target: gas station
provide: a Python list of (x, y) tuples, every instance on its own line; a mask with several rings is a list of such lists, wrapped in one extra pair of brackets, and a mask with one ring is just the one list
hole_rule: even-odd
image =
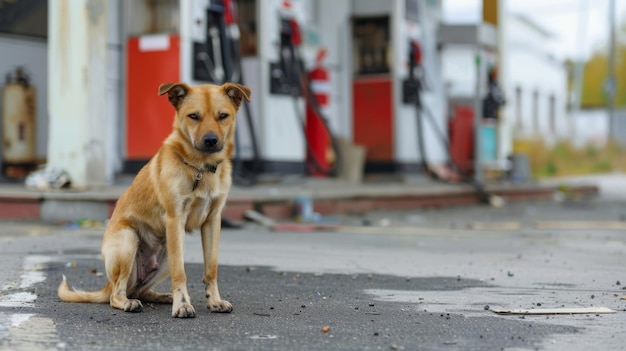
[[(68, 172), (77, 188), (114, 183), (118, 174), (134, 174), (149, 160), (171, 129), (173, 115), (165, 100), (156, 93), (160, 83), (181, 81), (191, 84), (221, 84), (227, 81), (239, 82), (252, 88), (252, 102), (241, 109), (238, 118), (235, 176), (243, 184), (253, 183), (259, 175), (280, 176), (284, 175), (341, 176), (348, 164), (362, 173), (422, 173), (449, 164), (448, 140), (449, 118), (454, 110), (449, 104), (441, 66), (441, 1), (397, 0), (384, 1), (370, 0), (346, 1), (322, 0), (181, 0), (92, 2), (82, 0), (66, 2), (52, 0), (48, 9), (48, 90), (49, 118), (47, 163)], [(351, 151), (354, 147), (365, 150), (361, 157)]]
[[(328, 153), (337, 157), (340, 151), (328, 152), (333, 144), (329, 139), (342, 137), (366, 148), (366, 169), (376, 172), (393, 172), (417, 165), (418, 153), (414, 111), (410, 103), (403, 103), (403, 83), (409, 76), (409, 52), (412, 44), (420, 46), (421, 54), (425, 104), (438, 118), (436, 128), (444, 128), (444, 94), (436, 56), (435, 21), (423, 19), (437, 9), (417, 1), (357, 1), (340, 5), (331, 1), (298, 1), (261, 0), (255, 1), (174, 1), (161, 3), (155, 11), (179, 13), (178, 31), (171, 33), (140, 33), (133, 29), (127, 39), (127, 124), (125, 165), (132, 171), (134, 163), (141, 164), (152, 155), (169, 130), (166, 102), (158, 100), (151, 88), (164, 81), (186, 81), (192, 84), (215, 83), (237, 80), (251, 87), (254, 95), (252, 106), (241, 113), (239, 120), (239, 154), (248, 167), (266, 173), (308, 173), (307, 159), (317, 161), (324, 169), (329, 167)], [(327, 121), (329, 135), (300, 87), (300, 75), (309, 75), (314, 69), (326, 79), (310, 84), (311, 88), (324, 89), (325, 102), (323, 118)], [(147, 16), (137, 2), (126, 3), (131, 18), (162, 18), (158, 16)], [(443, 162), (445, 158), (442, 146), (430, 150), (432, 162)], [(159, 28), (175, 26), (158, 23), (146, 27)], [(315, 60), (321, 51), (327, 53), (326, 59)], [(441, 145), (435, 139), (429, 138), (428, 145)], [(337, 20), (325, 18), (330, 12)], [(307, 154), (307, 148), (316, 152)]]

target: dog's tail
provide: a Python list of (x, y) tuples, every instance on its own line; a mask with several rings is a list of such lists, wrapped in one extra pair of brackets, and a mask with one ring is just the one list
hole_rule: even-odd
[(74, 290), (69, 288), (66, 278), (64, 274), (63, 279), (58, 288), (57, 292), (59, 297), (62, 301), (69, 302), (79, 302), (102, 303), (107, 303), (110, 301), (111, 291), (112, 291), (111, 286), (108, 281), (105, 286), (102, 290), (98, 291), (90, 292), (79, 290)]

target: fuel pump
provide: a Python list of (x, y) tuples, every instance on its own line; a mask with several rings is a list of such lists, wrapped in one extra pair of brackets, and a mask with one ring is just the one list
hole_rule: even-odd
[(409, 104), (414, 104), (416, 112), (416, 122), (419, 153), (421, 154), (421, 163), (424, 170), (429, 176), (435, 180), (440, 181), (444, 180), (438, 174), (431, 169), (428, 163), (426, 152), (423, 118), (427, 116), (441, 141), (444, 145), (450, 160), (461, 176), (462, 181), (472, 186), (482, 201), (496, 207), (500, 207), (504, 204), (504, 200), (500, 197), (486, 191), (483, 184), (477, 182), (471, 177), (463, 172), (461, 168), (456, 165), (451, 153), (449, 142), (442, 131), (438, 128), (433, 115), (429, 109), (423, 106), (421, 97), (424, 86), (425, 79), (425, 72), (421, 62), (422, 58), (422, 54), (421, 47), (416, 40), (409, 40), (409, 55), (408, 59), (409, 67), (409, 78), (403, 81), (403, 102)]
[[(306, 162), (308, 173), (313, 175), (338, 176), (342, 160), (337, 139), (332, 133), (327, 120), (322, 111), (319, 102), (312, 89), (311, 78), (306, 69), (300, 50), (300, 46), (302, 42), (300, 28), (298, 22), (293, 18), (282, 17), (280, 24), (280, 43), (279, 62), (270, 64), (271, 77), (270, 88), (272, 94), (283, 94), (292, 96), (297, 118), (303, 132), (306, 145)], [(323, 153), (315, 152), (320, 140), (312, 141), (313, 136), (307, 133), (307, 126), (305, 122), (305, 117), (300, 111), (298, 99), (302, 95), (305, 99), (308, 112), (306, 118), (308, 122), (321, 126), (330, 140), (334, 157), (334, 163), (330, 167)]]
[(416, 40), (409, 40), (409, 55), (408, 59), (409, 67), (409, 78), (403, 81), (403, 102), (409, 104), (414, 104), (417, 112), (417, 118), (416, 122), (419, 153), (421, 156), (421, 163), (424, 171), (432, 175), (427, 161), (424, 140), (422, 112), (423, 108), (421, 98), (422, 83), (421, 79), (423, 75), (422, 66), (422, 54), (421, 47)]
[(234, 44), (238, 41), (238, 34), (232, 31), (233, 23), (226, 23), (227, 12), (230, 20), (234, 18), (232, 6), (234, 5), (231, 0), (211, 0), (206, 10), (206, 39), (204, 43), (194, 43), (194, 62), (193, 79), (200, 81), (207, 81), (217, 84), (221, 84), (227, 81), (233, 81), (237, 76), (232, 58), (235, 50)]
[[(211, 82), (217, 84), (222, 84), (226, 82), (234, 82), (245, 84), (242, 72), (241, 56), (239, 50), (239, 44), (240, 34), (237, 21), (235, 0), (210, 0), (206, 12), (206, 41), (202, 43), (194, 42), (193, 55), (193, 76), (194, 80)], [(253, 154), (252, 170), (244, 169), (241, 153), (240, 137), (236, 136), (235, 140), (234, 181), (240, 185), (250, 185), (256, 183), (257, 177), (260, 172), (260, 158), (254, 125), (249, 104), (244, 103), (245, 114), (251, 141)], [(238, 135), (240, 129), (236, 129)]]
[(302, 72), (300, 72), (301, 66), (299, 62), (300, 59), (296, 47), (300, 47), (301, 41), (300, 29), (296, 20), (292, 18), (287, 18), (283, 17), (280, 21), (280, 33), (279, 62), (270, 63), (270, 90), (271, 94), (288, 95), (296, 98), (302, 95), (300, 76)]

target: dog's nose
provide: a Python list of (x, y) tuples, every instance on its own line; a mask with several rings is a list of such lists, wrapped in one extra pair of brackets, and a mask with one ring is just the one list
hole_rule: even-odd
[(206, 134), (203, 138), (204, 145), (208, 147), (212, 147), (216, 145), (218, 142), (218, 136), (212, 133), (208, 133), (210, 134)]

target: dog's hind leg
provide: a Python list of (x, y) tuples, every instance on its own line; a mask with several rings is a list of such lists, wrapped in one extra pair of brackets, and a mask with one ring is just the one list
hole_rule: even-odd
[(157, 293), (153, 288), (166, 278), (169, 274), (169, 270), (165, 248), (158, 245), (154, 246), (150, 249), (147, 249), (147, 245), (142, 249), (141, 244), (139, 248), (139, 261), (144, 263), (138, 263), (138, 280), (144, 282), (138, 288), (133, 295), (142, 301), (163, 304), (172, 304), (173, 300), (172, 293)]
[(165, 264), (159, 270), (156, 276), (152, 279), (150, 284), (141, 291), (137, 293), (137, 297), (142, 300), (146, 302), (156, 303), (163, 304), (173, 304), (173, 297), (172, 293), (159, 293), (153, 290), (153, 287), (163, 280), (163, 279), (169, 275), (169, 271), (167, 268), (167, 264)]
[(170, 293), (158, 293), (153, 290), (147, 290), (139, 296), (139, 298), (146, 302), (156, 303), (163, 304), (172, 304), (173, 302), (172, 294)]
[(136, 269), (135, 264), (139, 240), (137, 233), (132, 229), (127, 227), (116, 229), (112, 226), (106, 230), (114, 231), (105, 236), (103, 241), (102, 252), (106, 273), (113, 286), (110, 301), (111, 307), (129, 312), (140, 312), (143, 308), (141, 301), (136, 299), (130, 299), (126, 296), (130, 293), (128, 289), (134, 287), (136, 278)]

